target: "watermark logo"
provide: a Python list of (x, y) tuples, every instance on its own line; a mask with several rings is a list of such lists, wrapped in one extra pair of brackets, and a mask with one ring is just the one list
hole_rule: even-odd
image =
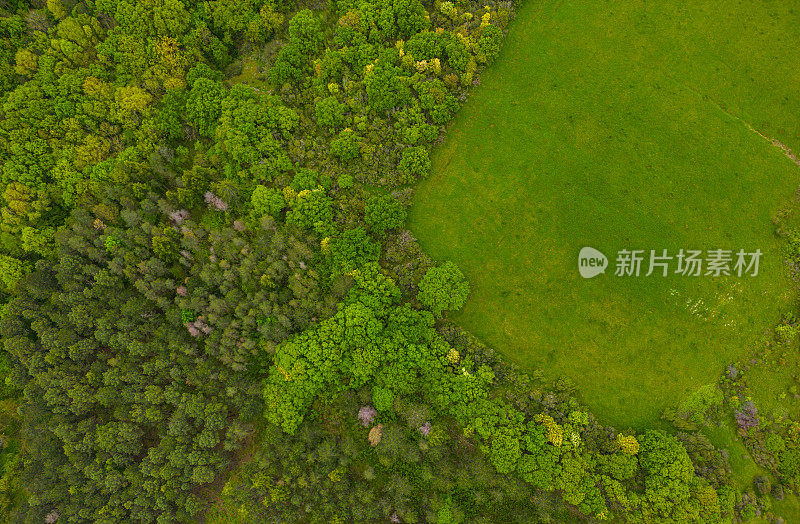
[[(619, 277), (642, 276), (649, 277), (654, 274), (664, 277), (673, 274), (692, 277), (707, 276), (715, 277), (726, 276), (747, 276), (754, 277), (758, 275), (762, 252), (758, 249), (752, 252), (719, 249), (701, 250), (681, 249), (676, 253), (670, 253), (667, 249), (655, 250), (636, 250), (622, 249), (617, 252), (614, 275)], [(583, 278), (592, 278), (604, 272), (609, 262), (603, 253), (591, 247), (583, 247), (579, 254), (579, 272)]]
[(608, 259), (603, 253), (591, 247), (583, 247), (579, 254), (579, 272), (582, 277), (587, 279), (592, 278), (602, 273), (604, 273), (608, 265)]

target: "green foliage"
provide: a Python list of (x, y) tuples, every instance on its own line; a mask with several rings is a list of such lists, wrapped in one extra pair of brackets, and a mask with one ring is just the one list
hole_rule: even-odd
[(186, 114), (188, 119), (195, 127), (200, 135), (207, 137), (213, 136), (214, 130), (218, 122), (221, 112), (222, 101), (225, 95), (224, 88), (218, 82), (202, 77), (196, 80), (189, 91), (186, 106)]
[(312, 229), (321, 234), (331, 234), (333, 217), (332, 201), (325, 193), (322, 189), (303, 190), (288, 202), (290, 209), (287, 214), (287, 223), (292, 224), (305, 229)]
[(299, 169), (296, 173), (292, 180), (290, 187), (298, 192), (306, 190), (312, 190), (317, 189), (320, 181), (319, 173), (317, 171), (309, 169)]
[[(418, 94), (420, 102), (420, 107), (426, 111), (431, 121), (437, 125), (442, 125), (449, 121), (455, 113), (459, 106), (455, 97), (449, 93), (443, 82), (437, 79), (432, 79), (427, 81), (418, 83), (414, 85), (414, 89)], [(426, 175), (429, 168), (423, 168), (419, 174), (423, 176)], [(416, 160), (424, 164), (425, 160)], [(407, 166), (411, 170), (411, 164)]]
[(305, 9), (298, 12), (289, 22), (289, 40), (280, 50), (270, 72), (271, 77), (279, 84), (290, 82), (296, 83), (301, 81), (310, 69), (309, 64), (309, 58), (317, 53), (322, 41), (322, 34), (319, 21), (310, 10)]
[(354, 159), (359, 156), (359, 137), (357, 133), (351, 129), (347, 128), (340, 132), (336, 138), (331, 141), (330, 149), (331, 154), (342, 161), (346, 161)]
[(183, 121), (187, 103), (186, 98), (186, 91), (182, 89), (171, 89), (163, 96), (156, 118), (157, 125), (161, 133), (173, 141), (184, 137)]
[(22, 279), (24, 272), (23, 263), (18, 259), (0, 254), (0, 280), (3, 284), (4, 291), (13, 291), (17, 284)]
[(431, 166), (429, 155), (426, 149), (420, 146), (415, 146), (403, 150), (401, 159), (398, 165), (398, 170), (400, 174), (400, 181), (403, 183), (413, 183), (427, 176), (430, 170)]
[(295, 14), (289, 23), (289, 33), (290, 41), (299, 45), (304, 53), (313, 54), (318, 50), (322, 43), (322, 30), (319, 21), (312, 11), (308, 9), (303, 9)]
[(493, 62), (499, 53), (503, 37), (503, 32), (499, 27), (492, 25), (488, 25), (483, 30), (478, 42), (478, 59), (484, 62)]
[(415, 60), (430, 60), (438, 57), (442, 57), (444, 44), (448, 41), (448, 37), (449, 33), (440, 33), (428, 31), (424, 31), (416, 33), (409, 38), (405, 45), (405, 51), (414, 57)]
[(699, 388), (680, 403), (678, 407), (679, 416), (690, 422), (696, 424), (704, 424), (711, 417), (715, 416), (722, 406), (723, 398), (722, 392), (716, 384), (708, 384)]
[(286, 205), (283, 195), (278, 190), (261, 185), (257, 185), (253, 191), (251, 198), (251, 202), (254, 212), (258, 216), (269, 215), (277, 218)]
[(409, 78), (403, 74), (403, 70), (397, 65), (399, 57), (395, 49), (387, 49), (381, 55), (367, 74), (365, 78), (366, 92), (369, 99), (370, 108), (376, 113), (383, 113), (394, 108), (400, 108), (408, 103), (411, 97), (411, 91), (409, 87)]
[(197, 315), (195, 311), (191, 309), (181, 309), (181, 322), (185, 324), (195, 322)]
[(392, 410), (393, 408), (395, 396), (392, 390), (388, 388), (380, 387), (375, 386), (372, 391), (372, 400), (375, 407), (378, 411), (387, 412)]
[[(497, 56), (507, 13), (503, 7), (442, 3), (429, 15), (420, 0), (332, 1), (323, 13), (260, 0), (139, 2), (106, 0), (75, 5), (49, 0), (46, 7), (12, 6), (0, 18), (0, 155), (3, 197), (0, 246), (0, 278), (3, 282), (0, 427), (6, 447), (0, 455), (0, 513), (20, 522), (58, 519), (71, 522), (214, 522), (208, 501), (227, 466), (237, 464), (221, 495), (224, 522), (419, 522), (564, 521), (568, 514), (538, 490), (557, 490), (584, 515), (608, 518), (608, 508), (635, 517), (715, 520), (724, 482), (686, 473), (686, 457), (709, 465), (707, 446), (687, 436), (677, 443), (651, 438), (638, 447), (622, 446), (566, 393), (519, 390), (524, 381), (436, 318), (462, 307), (470, 289), (453, 263), (426, 271), (414, 303), (415, 282), (428, 266), (410, 235), (385, 235), (404, 225), (409, 191), (397, 187), (424, 178), (430, 170), (430, 149), (483, 64)], [(793, 473), (792, 456), (772, 440), (769, 444)], [(251, 453), (239, 453), (255, 425), (260, 430)]]
[(344, 122), (344, 114), (346, 109), (345, 105), (340, 103), (335, 96), (329, 96), (317, 102), (315, 106), (315, 112), (318, 124), (323, 127), (333, 129), (340, 127)]
[(245, 0), (222, 1), (216, 0), (208, 3), (214, 28), (222, 34), (222, 39), (226, 44), (245, 40), (251, 43), (264, 43), (273, 35), (283, 21), (283, 16), (275, 11), (274, 6), (268, 2), (263, 5), (261, 1)]
[(400, 227), (404, 224), (407, 215), (403, 205), (390, 195), (381, 195), (372, 197), (365, 203), (365, 221), (370, 227), (374, 231), (380, 236), (384, 235), (386, 230)]
[(800, 485), (800, 450), (796, 449), (789, 449), (780, 454), (780, 460), (779, 469), (780, 473), (795, 485)]
[(218, 149), (230, 159), (234, 166), (245, 167), (261, 164), (274, 171), (282, 171), (290, 168), (291, 163), (282, 146), (283, 141), (289, 138), (300, 120), (296, 112), (284, 106), (279, 98), (259, 92), (252, 88), (238, 83), (228, 93), (222, 102), (220, 119), (215, 134)]
[(765, 449), (771, 453), (776, 454), (780, 454), (786, 450), (786, 443), (780, 435), (776, 433), (770, 433), (765, 440), (764, 445)]
[(429, 269), (420, 282), (417, 298), (423, 305), (439, 316), (446, 310), (457, 311), (463, 306), (469, 293), (469, 286), (465, 279), (463, 274), (453, 262), (449, 261), (440, 266)]
[(214, 82), (221, 82), (224, 78), (223, 73), (218, 70), (213, 68), (203, 62), (197, 64), (188, 71), (186, 75), (186, 84), (189, 86), (193, 86), (198, 79), (207, 79)]
[(640, 439), (641, 450), (640, 455), (640, 464), (645, 475), (645, 498), (643, 502), (643, 512), (646, 517), (658, 519), (687, 519), (695, 510), (691, 505), (691, 486), (694, 475), (694, 469), (686, 451), (676, 439), (659, 430), (649, 430)]
[(371, 262), (377, 262), (380, 255), (380, 246), (372, 241), (362, 227), (348, 230), (333, 239), (330, 244), (333, 271), (339, 273), (346, 273)]

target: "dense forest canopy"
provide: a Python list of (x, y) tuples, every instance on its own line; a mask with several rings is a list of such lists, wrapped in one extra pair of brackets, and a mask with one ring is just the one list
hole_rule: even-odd
[[(0, 517), (12, 522), (195, 522), (219, 517), (246, 522), (495, 522), (542, 522), (584, 518), (656, 521), (727, 521), (759, 506), (731, 484), (728, 460), (690, 426), (719, 415), (716, 389), (675, 414), (684, 432), (622, 432), (602, 425), (580, 404), (568, 380), (552, 384), (517, 372), (445, 318), (463, 306), (470, 288), (456, 264), (429, 260), (404, 224), (414, 185), (431, 170), (430, 152), (487, 64), (496, 58), (515, 7), (511, 1), (331, 0), (324, 4), (249, 0), (41, 1), (0, 3), (0, 189), (2, 193), (0, 231), (2, 430)], [(789, 490), (800, 480), (798, 442), (776, 432), (767, 438), (780, 479)]]

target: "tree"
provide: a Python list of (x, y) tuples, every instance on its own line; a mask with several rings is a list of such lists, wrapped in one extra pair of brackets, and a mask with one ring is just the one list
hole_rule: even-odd
[(170, 139), (178, 139), (184, 136), (183, 122), (186, 105), (186, 91), (183, 89), (169, 89), (162, 99), (156, 119), (158, 126), (163, 134)]
[(272, 80), (280, 86), (287, 83), (297, 83), (301, 81), (309, 70), (308, 60), (308, 56), (300, 45), (290, 41), (281, 48), (276, 59), (271, 68), (269, 73)]
[(135, 112), (140, 112), (144, 110), (152, 100), (152, 96), (145, 90), (137, 86), (125, 86), (118, 88), (115, 92), (115, 98), (117, 103), (124, 111)]
[(251, 197), (251, 202), (253, 206), (254, 213), (258, 216), (269, 215), (276, 218), (284, 208), (286, 204), (283, 195), (275, 189), (260, 185), (256, 185)]
[(498, 56), (503, 38), (503, 32), (499, 27), (492, 25), (487, 25), (484, 28), (480, 38), (478, 41), (478, 57), (481, 62), (491, 63)]
[(286, 171), (292, 164), (282, 143), (290, 138), (299, 121), (299, 114), (285, 106), (279, 97), (270, 95), (243, 84), (236, 84), (230, 90), (222, 102), (221, 112), (218, 125), (215, 131), (216, 148), (230, 160), (235, 171), (260, 164), (273, 171)]
[(356, 132), (349, 128), (346, 128), (341, 131), (337, 137), (331, 141), (330, 150), (332, 155), (343, 161), (347, 161), (357, 158), (359, 154), (359, 137)]
[(304, 9), (297, 12), (293, 18), (289, 21), (289, 35), (292, 42), (298, 45), (304, 54), (316, 54), (322, 43), (322, 32), (319, 20), (310, 9)]
[(404, 149), (398, 166), (398, 170), (400, 175), (399, 180), (402, 183), (413, 183), (424, 177), (429, 173), (431, 166), (429, 155), (426, 148), (419, 146)]
[(442, 265), (429, 269), (420, 282), (417, 299), (437, 316), (441, 316), (444, 310), (457, 311), (463, 306), (469, 293), (469, 286), (459, 268), (453, 262), (449, 261)]
[(340, 103), (335, 96), (329, 96), (317, 102), (315, 106), (315, 111), (318, 124), (324, 128), (333, 129), (341, 126), (344, 122), (344, 114), (346, 106)]
[(429, 27), (429, 23), (428, 14), (419, 0), (395, 0), (391, 3), (397, 25), (399, 37), (405, 39)]
[(306, 229), (313, 229), (322, 234), (329, 233), (332, 227), (333, 217), (332, 201), (321, 188), (313, 190), (305, 190), (300, 192), (293, 198), (289, 202), (290, 209), (286, 216), (287, 223), (296, 225)]
[(388, 229), (392, 229), (400, 227), (404, 224), (407, 214), (403, 205), (390, 195), (381, 195), (372, 197), (368, 200), (365, 206), (365, 221), (378, 236), (383, 236)]
[(372, 395), (373, 403), (376, 409), (384, 412), (392, 410), (393, 408), (395, 396), (391, 389), (377, 386), (373, 388)]
[(646, 515), (662, 519), (674, 518), (678, 516), (683, 517), (687, 513), (691, 494), (690, 489), (694, 479), (694, 468), (686, 451), (677, 439), (660, 430), (649, 430), (640, 438), (640, 464), (644, 475), (645, 489), (644, 510)]
[(346, 273), (363, 265), (370, 262), (376, 262), (380, 255), (380, 246), (371, 240), (363, 228), (360, 227), (348, 230), (332, 240), (330, 245), (333, 270), (338, 273)]
[(239, 41), (243, 35), (246, 40), (255, 43), (263, 43), (275, 30), (283, 20), (283, 16), (273, 10), (273, 6), (268, 4), (261, 7), (258, 12), (260, 2), (249, 0), (216, 0), (209, 2), (214, 27), (221, 31), (223, 37), (223, 41), (230, 44)]
[(295, 174), (290, 185), (291, 188), (298, 192), (306, 190), (312, 190), (317, 189), (320, 181), (320, 177), (317, 171), (310, 169), (298, 169)]
[(428, 31), (424, 31), (415, 34), (408, 39), (405, 46), (405, 51), (413, 56), (414, 60), (430, 60), (434, 58), (442, 57), (443, 49), (443, 45), (446, 40), (446, 36), (450, 33), (440, 33)]
[(620, 447), (620, 449), (624, 454), (631, 455), (636, 455), (639, 451), (639, 443), (634, 435), (629, 435), (627, 436), (621, 433), (617, 434), (617, 441)]
[(221, 113), (222, 100), (225, 94), (221, 84), (213, 80), (201, 77), (196, 80), (189, 91), (188, 98), (186, 105), (186, 112), (189, 122), (192, 123), (199, 134), (206, 137), (212, 137)]
[(322, 31), (319, 21), (310, 10), (304, 9), (297, 12), (289, 23), (289, 41), (280, 49), (277, 58), (270, 71), (270, 77), (280, 85), (289, 82), (299, 83), (310, 69), (308, 59), (318, 53), (322, 40)]
[(3, 255), (0, 255), (0, 281), (2, 281), (4, 290), (7, 291), (12, 291), (23, 276), (23, 265), (21, 261), (15, 258)]
[(396, 65), (399, 60), (397, 51), (393, 49), (387, 49), (381, 55), (365, 76), (366, 91), (368, 96), (370, 108), (376, 113), (383, 113), (393, 108), (399, 108), (407, 104), (411, 97), (408, 77), (404, 75), (402, 69)]
[(427, 81), (416, 83), (414, 87), (419, 95), (421, 108), (427, 112), (431, 121), (437, 125), (441, 125), (449, 121), (458, 108), (458, 102), (456, 98), (448, 92), (446, 87), (441, 80), (435, 79), (431, 79)]

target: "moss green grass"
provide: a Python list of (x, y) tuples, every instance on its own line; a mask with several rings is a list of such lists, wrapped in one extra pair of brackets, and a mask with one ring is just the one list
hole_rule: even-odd
[[(800, 15), (775, 3), (699, 1), (679, 7), (634, 1), (597, 3), (528, 1), (521, 6), (501, 53), (448, 130), (446, 141), (434, 152), (432, 176), (420, 185), (408, 222), (426, 250), (438, 261), (454, 260), (472, 283), (472, 295), (464, 309), (451, 317), (525, 369), (543, 369), (549, 377), (567, 376), (576, 382), (588, 405), (604, 422), (640, 429), (656, 422), (662, 409), (701, 385), (715, 380), (726, 363), (745, 355), (790, 305), (793, 295), (772, 220), (798, 187), (800, 169), (765, 137), (777, 139), (791, 148), (800, 149), (800, 34)], [(614, 277), (613, 256), (622, 249), (759, 249), (764, 252), (759, 277)], [(577, 253), (588, 244), (606, 253), (612, 260), (608, 273), (586, 281), (577, 272)]]

